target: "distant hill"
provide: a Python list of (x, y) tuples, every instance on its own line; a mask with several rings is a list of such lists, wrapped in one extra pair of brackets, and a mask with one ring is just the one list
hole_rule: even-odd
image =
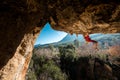
[(76, 39), (80, 40), (78, 41), (82, 40), (83, 42), (83, 36), (82, 35), (78, 35), (78, 36), (77, 38), (76, 34), (71, 35), (70, 34), (66, 35), (61, 41), (58, 42), (61, 43), (71, 42), (74, 41)]
[(120, 46), (120, 33), (116, 33), (118, 34), (102, 34), (101, 36), (97, 36), (94, 38), (92, 38), (102, 44), (107, 43), (109, 45), (114, 45), (119, 44)]
[[(58, 42), (61, 43), (71, 42), (74, 41), (76, 39), (77, 39), (81, 42), (85, 41), (83, 37), (83, 35), (80, 35), (76, 36), (76, 34), (71, 35), (70, 34), (66, 35), (61, 41)], [(89, 36), (93, 39), (95, 39), (97, 37), (103, 35), (101, 34), (92, 34)]]
[[(111, 45), (115, 43), (116, 42), (120, 41), (120, 33), (114, 34), (104, 34), (98, 33), (100, 34), (92, 34), (90, 35), (91, 39), (98, 41), (100, 44), (106, 43), (106, 42)], [(52, 45), (57, 46), (58, 44), (58, 46), (62, 44), (69, 43), (73, 43), (73, 41), (77, 39), (81, 42), (84, 42), (85, 41), (83, 37), (83, 35), (78, 35), (78, 38), (75, 34), (71, 35), (69, 34), (65, 36), (61, 41), (54, 43), (42, 45), (36, 45), (36, 47), (41, 46), (41, 47), (45, 47), (49, 45)]]
[(99, 36), (97, 36), (94, 38), (92, 38), (99, 41), (103, 41), (116, 40), (120, 40), (120, 33), (115, 33), (117, 34), (103, 34)]

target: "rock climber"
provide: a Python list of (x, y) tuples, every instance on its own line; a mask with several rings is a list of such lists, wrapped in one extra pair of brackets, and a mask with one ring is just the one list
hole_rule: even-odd
[(94, 40), (91, 39), (88, 33), (84, 33), (86, 34), (83, 34), (84, 38), (87, 43), (92, 42), (93, 44), (93, 48), (97, 50), (98, 50), (98, 42)]

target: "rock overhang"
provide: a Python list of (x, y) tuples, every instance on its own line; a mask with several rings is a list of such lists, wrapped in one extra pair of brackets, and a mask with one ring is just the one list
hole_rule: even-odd
[[(51, 25), (55, 30), (59, 30), (67, 32), (73, 34), (71, 33), (82, 34), (87, 32), (90, 33), (120, 33), (120, 1), (118, 0), (15, 0), (2, 0), (0, 3), (0, 11), (1, 9), (0, 16), (0, 46), (0, 57), (0, 79), (2, 80), (6, 80), (15, 78), (18, 79), (19, 77), (23, 78), (20, 75), (16, 76), (15, 74), (22, 74), (21, 72), (27, 71), (26, 70), (30, 60), (34, 43), (35, 39), (39, 33), (42, 27), (49, 21)], [(18, 72), (18, 66), (23, 66), (23, 68), (20, 68)], [(23, 58), (26, 61), (22, 62)], [(20, 55), (18, 56), (16, 58), (16, 55)], [(27, 48), (31, 47), (30, 48), (30, 49)], [(10, 66), (13, 65), (13, 67)], [(17, 66), (16, 64), (17, 61)], [(23, 64), (18, 64), (21, 63)]]
[[(60, 5), (60, 2), (58, 3), (60, 6), (61, 7), (54, 6), (53, 9), (55, 14), (50, 16), (50, 21), (53, 28), (58, 30), (62, 30), (69, 33), (74, 34), (72, 33), (80, 34), (88, 32), (89, 33), (119, 33), (120, 31), (120, 16), (119, 18), (120, 10), (120, 2), (117, 0), (109, 0), (105, 1), (101, 0), (102, 1), (92, 0), (93, 1), (74, 0), (70, 3), (69, 1), (65, 0), (66, 2), (63, 1)], [(56, 4), (57, 6), (57, 3)]]

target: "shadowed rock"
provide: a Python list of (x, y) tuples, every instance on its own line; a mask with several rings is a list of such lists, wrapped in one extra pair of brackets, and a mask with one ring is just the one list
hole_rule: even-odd
[[(15, 55), (22, 55), (22, 57), (26, 56), (27, 53), (32, 51), (33, 45), (36, 37), (41, 29), (45, 23), (50, 22), (53, 28), (57, 30), (61, 30), (72, 34), (73, 33), (77, 33), (75, 34), (88, 32), (89, 33), (115, 33), (120, 32), (120, 1), (118, 0), (1, 0), (0, 3), (0, 53), (0, 79), (4, 80), (8, 80), (8, 79), (12, 80), (13, 78), (17, 78), (19, 77), (14, 74), (17, 74), (24, 69), (20, 67), (18, 66), (23, 66), (24, 62), (24, 60), (22, 65), (19, 65), (16, 61), (17, 60), (23, 62), (22, 61), (20, 57), (20, 60), (19, 60), (19, 56), (15, 58)], [(12, 73), (9, 71), (12, 71), (12, 67), (15, 68)], [(28, 52), (28, 49), (30, 45), (32, 48), (31, 47)], [(21, 68), (19, 71), (16, 69), (20, 68)], [(25, 58), (22, 59), (26, 59), (26, 57)]]

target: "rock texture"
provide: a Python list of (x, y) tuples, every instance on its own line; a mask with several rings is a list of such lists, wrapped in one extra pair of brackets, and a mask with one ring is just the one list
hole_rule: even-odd
[[(25, 34), (20, 44), (17, 48), (15, 52), (15, 53), (11, 59), (8, 58), (8, 57), (5, 58), (4, 56), (4, 58), (1, 62), (5, 60), (8, 60), (9, 59), (9, 60), (5, 66), (1, 68), (0, 73), (0, 80), (24, 80), (24, 79), (26, 72), (26, 71), (28, 67), (28, 65), (30, 61), (32, 55), (32, 51), (35, 39), (36, 39), (36, 36), (31, 32), (32, 33)], [(33, 30), (35, 31), (38, 29), (36, 28)], [(11, 46), (8, 47), (12, 48)], [(9, 52), (8, 54), (10, 54)]]
[(84, 32), (93, 33), (119, 33), (120, 31), (120, 1), (118, 0), (1, 0), (0, 3), (0, 54), (0, 80), (19, 80), (17, 79), (25, 80), (21, 77), (25, 76), (20, 74), (26, 73), (25, 72), (29, 63), (34, 42), (36, 37), (38, 33), (45, 23), (50, 22), (53, 28), (57, 30), (60, 30), (65, 31), (72, 34), (73, 33), (77, 33), (75, 34), (82, 33), (86, 33)]
[[(114, 0), (99, 0), (101, 1), (95, 0), (73, 0), (69, 1), (67, 0), (62, 1), (58, 1), (58, 5), (57, 5), (52, 8), (56, 8), (53, 10), (56, 10), (56, 13), (54, 16), (50, 17), (51, 23), (55, 29), (62, 30), (71, 33), (76, 33), (76, 34), (88, 32), (89, 33), (113, 33), (120, 32), (120, 16), (119, 18), (120, 10), (120, 1)], [(59, 4), (59, 8), (58, 6)], [(55, 16), (56, 15), (56, 18)]]

